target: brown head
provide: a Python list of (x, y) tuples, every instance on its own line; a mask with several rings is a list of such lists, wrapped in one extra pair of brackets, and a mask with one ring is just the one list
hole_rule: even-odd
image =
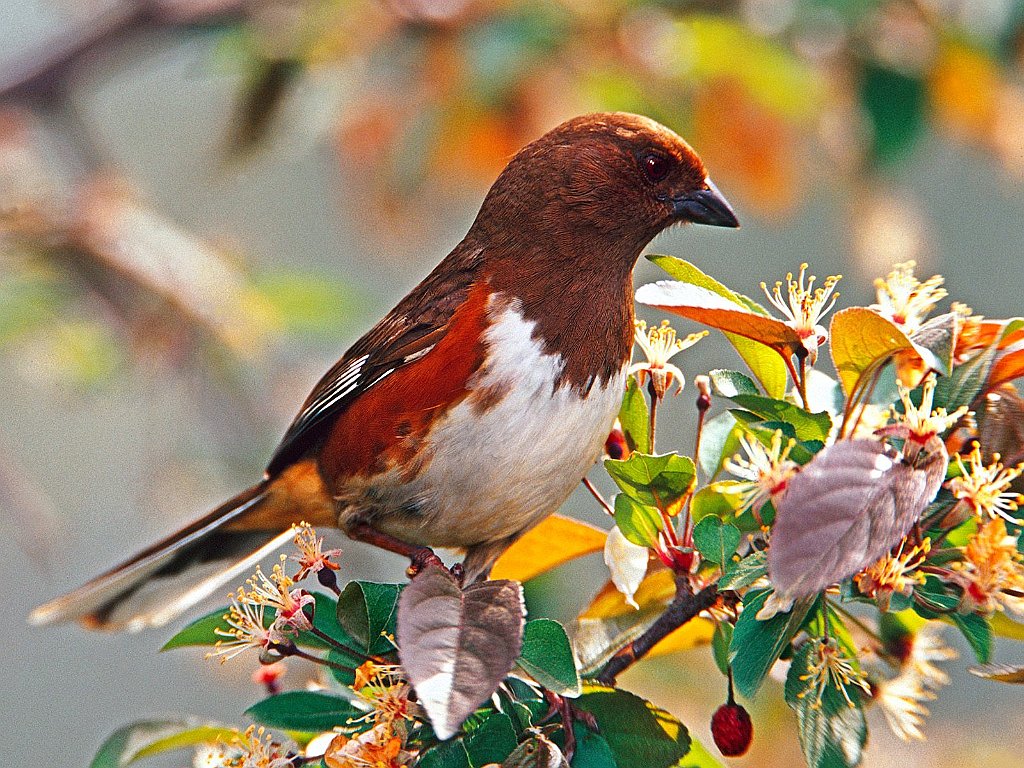
[(493, 184), (468, 235), (454, 254), (479, 254), (491, 287), (516, 300), (548, 352), (560, 354), (566, 362), (562, 379), (584, 392), (596, 381), (609, 382), (629, 359), (633, 341), (633, 303), (632, 270), (642, 250), (659, 232), (677, 223), (697, 223), (729, 227), (739, 226), (734, 212), (709, 179), (701, 159), (681, 137), (651, 119), (624, 113), (600, 113), (577, 117), (562, 124), (519, 151)]
[[(473, 231), (486, 230), (488, 243), (495, 244), (495, 236), (544, 242), (551, 251), (547, 256), (578, 257), (581, 241), (588, 251), (599, 250), (603, 260), (615, 259), (630, 270), (643, 247), (657, 234), (673, 224), (690, 222), (737, 228), (736, 214), (711, 182), (699, 156), (680, 136), (649, 118), (625, 113), (597, 113), (570, 119), (527, 146), (516, 155), (494, 183), (483, 204)], [(519, 241), (516, 250), (528, 243)]]

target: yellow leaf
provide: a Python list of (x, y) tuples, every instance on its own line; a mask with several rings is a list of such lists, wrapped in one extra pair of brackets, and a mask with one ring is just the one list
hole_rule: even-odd
[(714, 633), (715, 625), (714, 621), (698, 616), (688, 622), (674, 631), (654, 646), (647, 657), (659, 656), (682, 651), (709, 644)]
[(603, 550), (608, 532), (594, 526), (556, 514), (550, 516), (525, 534), (497, 559), (491, 574), (492, 579), (510, 579), (524, 582), (573, 559)]
[(1010, 618), (1004, 612), (996, 612), (991, 619), (991, 624), (993, 631), (996, 636), (1003, 637), (1020, 641), (1024, 641), (1024, 623), (1017, 622)]
[(625, 597), (610, 581), (604, 586), (584, 612), (580, 614), (580, 619), (594, 619), (611, 618), (634, 613), (645, 608), (656, 605), (667, 605), (675, 595), (676, 590), (673, 572), (664, 566), (657, 567), (652, 563), (648, 574), (641, 583), (633, 597), (639, 608), (635, 608), (627, 603)]
[(901, 356), (901, 364), (905, 370), (910, 370), (910, 358), (922, 356), (922, 350), (914, 345), (898, 326), (874, 311), (863, 307), (852, 307), (837, 312), (832, 319), (829, 336), (832, 358), (845, 394), (849, 395), (863, 375), (871, 374), (899, 353), (907, 353)]

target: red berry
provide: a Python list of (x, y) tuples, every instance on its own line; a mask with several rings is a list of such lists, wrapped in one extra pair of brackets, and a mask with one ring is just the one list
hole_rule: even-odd
[(748, 750), (752, 741), (753, 731), (752, 722), (749, 714), (744, 707), (735, 703), (727, 703), (718, 708), (711, 719), (711, 730), (714, 742), (724, 756), (731, 757), (743, 756)]
[(623, 430), (622, 430), (617, 421), (608, 437), (605, 444), (605, 453), (609, 458), (617, 460), (624, 459), (628, 459), (630, 453)]

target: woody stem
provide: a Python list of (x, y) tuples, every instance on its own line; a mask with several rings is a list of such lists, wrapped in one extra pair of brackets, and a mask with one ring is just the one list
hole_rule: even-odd
[(367, 661), (380, 661), (379, 657), (370, 656), (339, 641), (315, 627), (314, 625), (308, 631), (315, 636), (330, 646), (351, 656)]
[(657, 411), (660, 398), (653, 386), (653, 378), (648, 387), (650, 398), (648, 447), (651, 454), (656, 453), (655, 446)]
[(605, 685), (613, 685), (621, 673), (648, 654), (655, 645), (674, 631), (714, 605), (720, 599), (716, 584), (711, 584), (694, 594), (687, 575), (677, 575), (676, 580), (676, 595), (663, 614), (639, 637), (618, 651), (595, 678), (598, 682)]

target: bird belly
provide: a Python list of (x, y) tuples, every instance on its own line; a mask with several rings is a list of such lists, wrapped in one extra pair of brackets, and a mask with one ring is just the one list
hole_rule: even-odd
[(502, 539), (524, 532), (559, 507), (598, 458), (622, 401), (626, 370), (606, 381), (597, 380), (585, 395), (567, 384), (556, 387), (564, 363), (559, 355), (545, 354), (542, 342), (532, 338), (534, 324), (524, 320), (513, 304), (500, 312), (487, 331), (487, 354), (483, 365), (470, 383), (468, 396), (434, 423), (422, 446), (419, 469), (414, 477), (378, 476), (373, 493), (383, 502), (371, 519), (375, 528), (410, 543), (459, 548)]

